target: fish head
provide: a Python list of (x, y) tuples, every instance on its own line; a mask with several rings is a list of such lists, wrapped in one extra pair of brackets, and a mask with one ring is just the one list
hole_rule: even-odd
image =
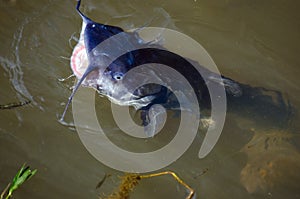
[[(151, 104), (152, 101), (160, 94), (162, 89), (160, 85), (147, 84), (136, 88), (134, 85), (141, 80), (147, 80), (148, 76), (142, 73), (130, 78), (126, 78), (128, 71), (129, 71), (142, 63), (143, 56), (138, 56), (139, 52), (128, 52), (115, 59), (115, 55), (119, 52), (118, 48), (138, 49), (145, 45), (139, 37), (134, 33), (125, 33), (122, 28), (103, 24), (95, 22), (83, 14), (79, 9), (81, 1), (77, 0), (77, 4), (76, 9), (83, 21), (80, 42), (83, 40), (88, 60), (88, 64), (87, 68), (75, 86), (72, 93), (69, 98), (61, 118), (62, 121), (67, 109), (79, 87), (83, 82), (85, 86), (93, 87), (97, 89), (99, 93), (106, 96), (113, 102), (120, 105), (132, 105), (139, 109)], [(123, 32), (125, 37), (123, 37), (119, 41), (115, 36)]]
[(86, 78), (86, 82), (88, 82), (89, 86), (93, 87), (97, 89), (98, 93), (109, 98), (109, 100), (116, 104), (123, 106), (134, 106), (137, 110), (147, 106), (152, 103), (158, 98), (166, 94), (166, 91), (162, 85), (151, 83), (156, 78), (159, 83), (159, 78), (156, 74), (152, 69), (152, 66), (144, 67), (139, 68), (139, 60), (140, 58), (136, 56), (137, 51), (129, 52), (119, 57), (110, 64), (104, 71), (98, 70), (98, 73), (96, 75), (92, 73)]

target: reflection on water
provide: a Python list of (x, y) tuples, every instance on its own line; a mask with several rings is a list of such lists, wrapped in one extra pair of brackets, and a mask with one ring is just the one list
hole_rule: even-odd
[[(25, 100), (33, 100), (34, 104), (10, 110), (0, 110), (0, 189), (4, 188), (21, 165), (25, 162), (38, 169), (37, 175), (15, 194), (16, 198), (57, 198), (96, 198), (98, 194), (109, 190), (117, 185), (119, 172), (114, 171), (95, 160), (85, 149), (74, 130), (61, 125), (57, 120), (64, 107), (62, 103), (66, 102), (72, 83), (63, 83), (57, 80), (71, 74), (69, 63), (64, 57), (70, 57), (72, 49), (68, 43), (73, 34), (80, 32), (81, 20), (75, 11), (73, 1), (42, 0), (36, 1), (0, 0), (0, 43), (0, 85), (1, 89), (0, 105)], [(98, 21), (127, 28), (140, 27), (148, 24), (175, 27), (200, 42), (212, 56), (223, 74), (244, 84), (280, 91), (296, 110), (300, 108), (299, 93), (299, 63), (298, 55), (300, 48), (298, 2), (292, 1), (274, 1), (270, 4), (266, 1), (238, 1), (232, 0), (208, 1), (128, 1), (124, 4), (119, 1), (104, 1), (85, 0), (83, 4), (85, 13)], [(201, 131), (192, 146), (178, 161), (166, 168), (175, 171), (188, 183), (196, 189), (199, 198), (281, 198), (299, 198), (299, 139), (298, 132), (300, 127), (297, 114), (288, 120), (287, 125), (278, 127), (279, 122), (264, 121), (264, 117), (255, 115), (255, 109), (248, 113), (246, 108), (236, 108), (235, 112), (227, 114), (226, 123), (220, 139), (211, 154), (204, 159), (196, 159), (203, 135)], [(154, 193), (163, 197), (182, 198), (182, 190), (173, 189), (172, 194), (162, 188), (173, 183), (167, 179), (162, 179), (150, 181), (140, 184), (132, 198), (153, 198)], [(116, 143), (123, 142), (126, 137), (115, 137), (120, 134), (109, 117), (102, 121), (112, 133)], [(106, 99), (96, 98), (99, 115), (108, 115), (110, 106)], [(106, 172), (114, 175), (98, 191), (94, 188)], [(132, 140), (136, 149), (143, 148), (144, 142)], [(161, 15), (156, 8), (164, 9), (170, 17)], [(72, 121), (70, 111), (65, 120)], [(170, 137), (161, 135), (163, 141)]]

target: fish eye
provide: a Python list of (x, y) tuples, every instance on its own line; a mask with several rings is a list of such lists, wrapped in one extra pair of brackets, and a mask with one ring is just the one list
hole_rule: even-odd
[(112, 76), (114, 80), (122, 80), (124, 75), (122, 72), (115, 72)]

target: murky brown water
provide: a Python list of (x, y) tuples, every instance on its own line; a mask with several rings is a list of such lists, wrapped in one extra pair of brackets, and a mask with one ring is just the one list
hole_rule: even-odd
[[(108, 190), (117, 185), (118, 181), (116, 176), (122, 174), (105, 166), (96, 160), (86, 151), (74, 129), (63, 126), (57, 121), (58, 115), (61, 114), (70, 92), (69, 88), (73, 81), (59, 82), (57, 79), (71, 75), (68, 58), (72, 51), (69, 41), (73, 34), (80, 32), (81, 20), (75, 11), (75, 1), (42, 0), (36, 1), (0, 0), (0, 104), (32, 99), (33, 103), (24, 107), (8, 110), (0, 110), (0, 189), (3, 189), (19, 168), (25, 162), (38, 170), (38, 174), (15, 193), (15, 198), (96, 198), (103, 192), (108, 194)], [(298, 111), (300, 107), (299, 80), (300, 27), (299, 2), (291, 0), (283, 1), (240, 1), (234, 0), (204, 1), (200, 0), (178, 1), (171, 0), (159, 1), (121, 1), (83, 0), (84, 10), (90, 17), (100, 22), (105, 22), (127, 28), (144, 26), (155, 16), (154, 8), (163, 8), (171, 17), (169, 21), (165, 18), (161, 21), (153, 22), (161, 25), (165, 23), (192, 37), (204, 46), (216, 62), (221, 72), (228, 77), (253, 86), (259, 86), (280, 91)], [(176, 162), (166, 168), (175, 171), (190, 185), (197, 190), (198, 198), (300, 198), (299, 172), (300, 164), (298, 131), (300, 127), (296, 113), (286, 128), (278, 130), (275, 123), (272, 129), (268, 124), (264, 127), (256, 125), (255, 119), (244, 118), (237, 112), (228, 114), (224, 130), (221, 137), (213, 151), (204, 159), (198, 159), (197, 155), (203, 134), (199, 136), (189, 150)], [(184, 190), (170, 179), (164, 178), (149, 180), (142, 183), (133, 194), (133, 198), (153, 198), (155, 194), (161, 198), (183, 198)], [(106, 172), (114, 175), (98, 191), (94, 188)], [(106, 99), (96, 100), (103, 105), (104, 112), (110, 106)], [(66, 121), (72, 121), (71, 114), (67, 115)], [(203, 175), (199, 176), (205, 169), (209, 170)], [(135, 143), (139, 148), (141, 143)]]

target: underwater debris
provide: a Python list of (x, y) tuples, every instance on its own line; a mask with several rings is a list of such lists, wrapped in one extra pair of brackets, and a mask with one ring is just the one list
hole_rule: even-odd
[(107, 178), (111, 176), (111, 174), (105, 174), (104, 176), (98, 184), (96, 185), (96, 189), (100, 188), (106, 180)]
[(149, 178), (166, 175), (170, 175), (178, 182), (183, 186), (189, 191), (189, 195), (185, 198), (187, 199), (191, 199), (195, 198), (195, 191), (181, 179), (177, 176), (177, 174), (171, 171), (166, 171), (162, 172), (156, 173), (151, 174), (143, 175), (128, 173), (121, 177), (121, 182), (117, 190), (107, 197), (104, 199), (128, 199), (130, 198), (130, 194), (139, 183), (140, 180), (144, 179)]
[(28, 104), (32, 102), (29, 100), (26, 101), (22, 102), (16, 102), (3, 105), (0, 104), (0, 109), (3, 109), (1, 110), (6, 109), (11, 109), (23, 106)]
[(25, 182), (26, 181), (30, 179), (37, 171), (36, 169), (32, 171), (31, 171), (29, 166), (25, 167), (25, 164), (24, 164), (13, 179), (11, 183), (9, 183), (2, 193), (1, 192), (0, 199), (7, 199), (11, 198), (14, 191), (19, 188), (19, 186)]
[(70, 79), (71, 78), (75, 76), (76, 75), (72, 74), (67, 77), (63, 78), (59, 78), (58, 81), (61, 82), (65, 82), (65, 81)]
[(104, 199), (128, 199), (130, 196), (130, 194), (133, 190), (138, 184), (141, 179), (138, 174), (132, 174), (128, 173), (121, 177), (121, 182), (117, 190), (107, 197)]
[(202, 172), (193, 177), (194, 179), (198, 179), (196, 178), (200, 177), (208, 172), (209, 168), (205, 168)]

